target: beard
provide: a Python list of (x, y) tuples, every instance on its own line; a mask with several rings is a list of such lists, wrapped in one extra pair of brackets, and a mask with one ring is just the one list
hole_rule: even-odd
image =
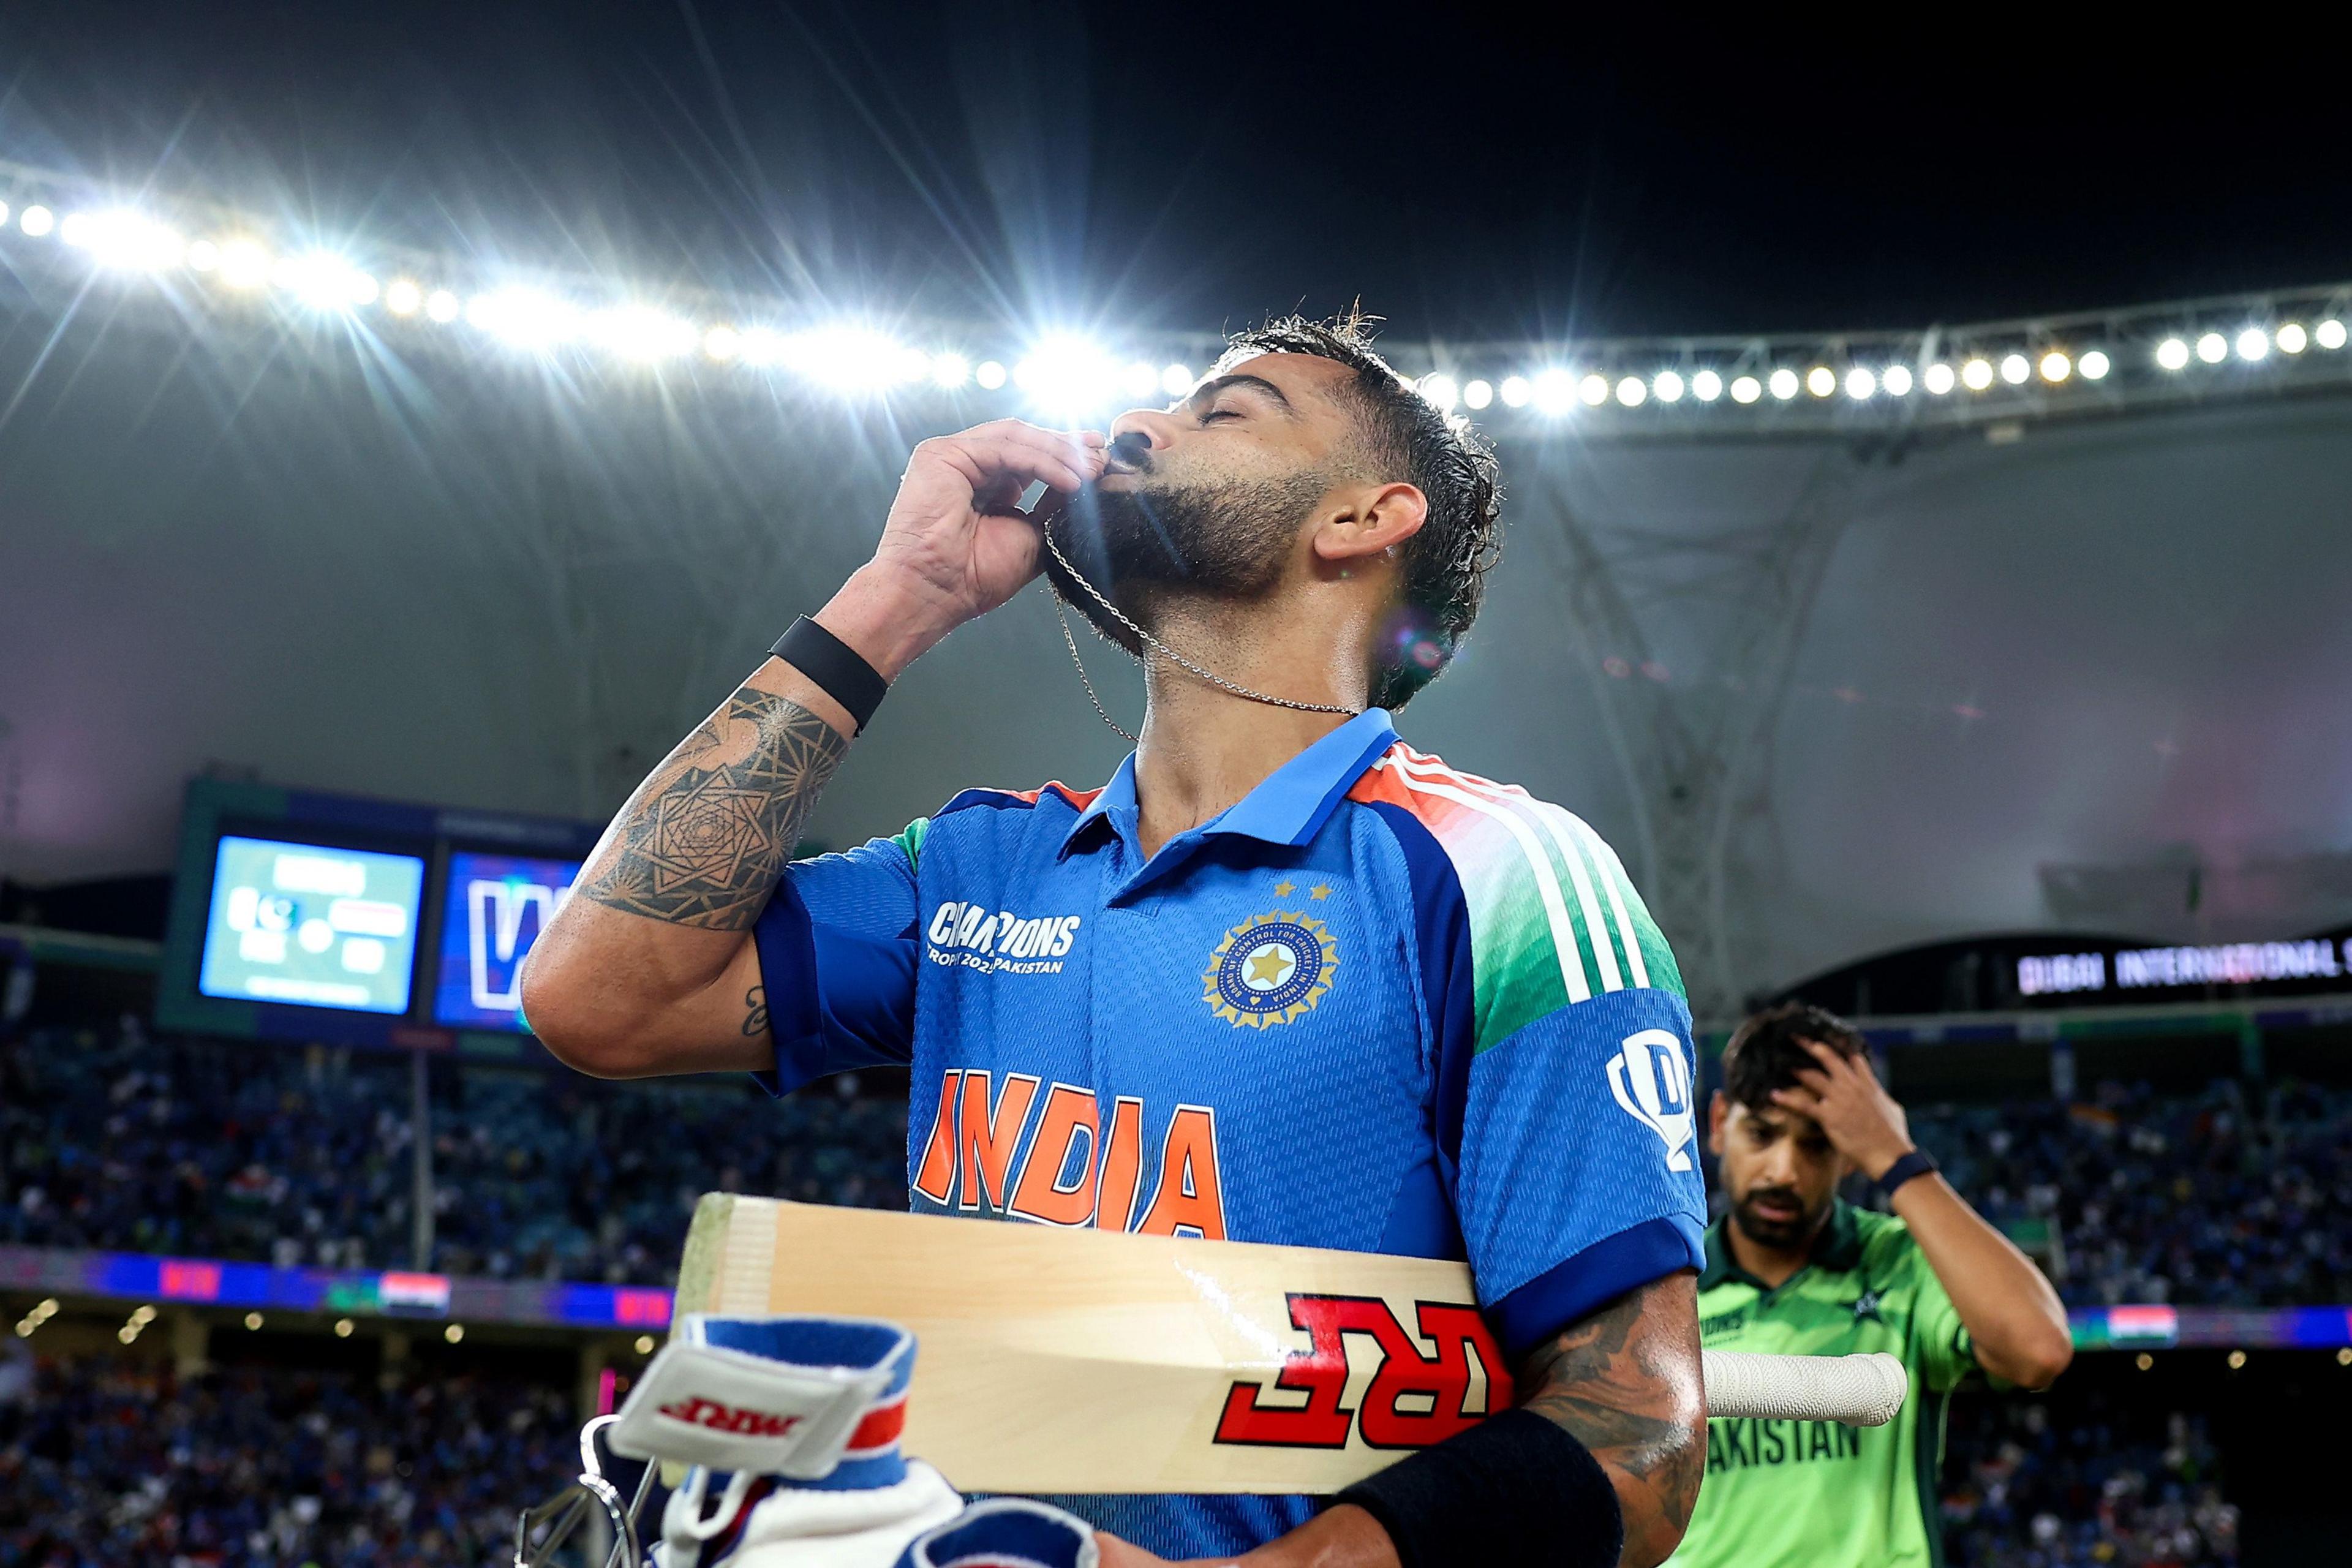
[[(1160, 605), (1172, 598), (1197, 598), (1241, 604), (1263, 599), (1276, 588), (1299, 527), (1328, 489), (1324, 475), (1304, 471), (1269, 479), (1176, 484), (1143, 467), (1139, 484), (1116, 491), (1091, 486), (1076, 493), (1046, 526), (1073, 570), (1129, 617), (1151, 630)], [(1055, 592), (1084, 616), (1098, 634), (1140, 658), (1138, 641), (1048, 552), (1045, 573)]]
[[(1778, 1251), (1793, 1251), (1805, 1247), (1818, 1231), (1828, 1215), (1832, 1199), (1824, 1199), (1820, 1205), (1808, 1208), (1793, 1187), (1752, 1187), (1735, 1201), (1731, 1219), (1753, 1244)], [(1795, 1207), (1797, 1212), (1792, 1219), (1769, 1217), (1757, 1212), (1757, 1200), (1768, 1198)]]

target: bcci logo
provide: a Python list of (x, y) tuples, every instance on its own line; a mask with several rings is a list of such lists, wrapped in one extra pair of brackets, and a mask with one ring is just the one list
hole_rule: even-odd
[(1639, 1032), (1623, 1040), (1619, 1054), (1609, 1060), (1607, 1072), (1612, 1093), (1621, 1109), (1660, 1136), (1667, 1151), (1667, 1169), (1679, 1173), (1694, 1169), (1686, 1145), (1693, 1141), (1695, 1127), (1689, 1071), (1679, 1037), (1672, 1031), (1654, 1028)]
[(1335, 940), (1322, 922), (1307, 916), (1276, 912), (1256, 917), (1231, 930), (1213, 953), (1210, 966), (1203, 976), (1204, 1000), (1217, 1016), (1235, 1026), (1261, 1028), (1294, 1021), (1314, 1008), (1328, 990), (1338, 963)]

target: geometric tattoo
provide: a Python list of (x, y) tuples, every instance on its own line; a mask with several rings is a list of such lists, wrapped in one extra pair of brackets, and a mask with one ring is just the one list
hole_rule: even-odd
[(616, 820), (620, 833), (583, 879), (579, 890), (597, 903), (677, 924), (727, 931), (751, 929), (769, 901), (803, 826), (847, 748), (847, 741), (820, 718), (783, 697), (746, 686), (693, 731), (635, 792)]
[(1698, 1425), (1697, 1342), (1694, 1291), (1687, 1274), (1653, 1281), (1564, 1330), (1532, 1351), (1519, 1371), (1524, 1408), (1546, 1416), (1578, 1438), (1607, 1468), (1626, 1477), (1619, 1489), (1630, 1535), (1661, 1521), (1678, 1535), (1689, 1520), (1703, 1478), (1706, 1450), (1703, 1427)]

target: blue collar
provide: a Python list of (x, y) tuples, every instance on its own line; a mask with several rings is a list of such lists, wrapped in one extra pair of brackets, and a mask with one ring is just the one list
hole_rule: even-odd
[[(1375, 707), (1355, 717), (1302, 751), (1224, 812), (1192, 832), (1194, 837), (1227, 833), (1292, 847), (1306, 844), (1320, 828), (1342, 797), (1377, 757), (1397, 739), (1390, 713)], [(1067, 830), (1060, 851), (1066, 855), (1090, 826), (1118, 811), (1131, 818), (1138, 809), (1134, 754), (1129, 754), (1111, 779)]]

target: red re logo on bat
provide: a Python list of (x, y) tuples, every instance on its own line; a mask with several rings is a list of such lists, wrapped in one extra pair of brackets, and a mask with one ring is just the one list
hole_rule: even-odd
[[(1307, 1394), (1304, 1405), (1261, 1404), (1265, 1384), (1238, 1381), (1232, 1385), (1214, 1436), (1219, 1443), (1325, 1448), (1344, 1448), (1353, 1429), (1367, 1446), (1378, 1448), (1417, 1448), (1449, 1438), (1511, 1403), (1513, 1384), (1498, 1345), (1474, 1305), (1423, 1301), (1416, 1304), (1419, 1336), (1434, 1343), (1436, 1354), (1425, 1357), (1415, 1337), (1381, 1299), (1290, 1293), (1287, 1298), (1292, 1322), (1311, 1335), (1310, 1347), (1289, 1354), (1273, 1386)], [(1344, 1341), (1351, 1333), (1372, 1338), (1382, 1359), (1357, 1410), (1343, 1405), (1349, 1370)], [(1474, 1354), (1486, 1380), (1485, 1409), (1473, 1413), (1466, 1408)]]
[(682, 1402), (658, 1406), (658, 1414), (672, 1419), (721, 1432), (757, 1436), (784, 1436), (803, 1419), (798, 1415), (781, 1415), (732, 1406), (694, 1395)]

